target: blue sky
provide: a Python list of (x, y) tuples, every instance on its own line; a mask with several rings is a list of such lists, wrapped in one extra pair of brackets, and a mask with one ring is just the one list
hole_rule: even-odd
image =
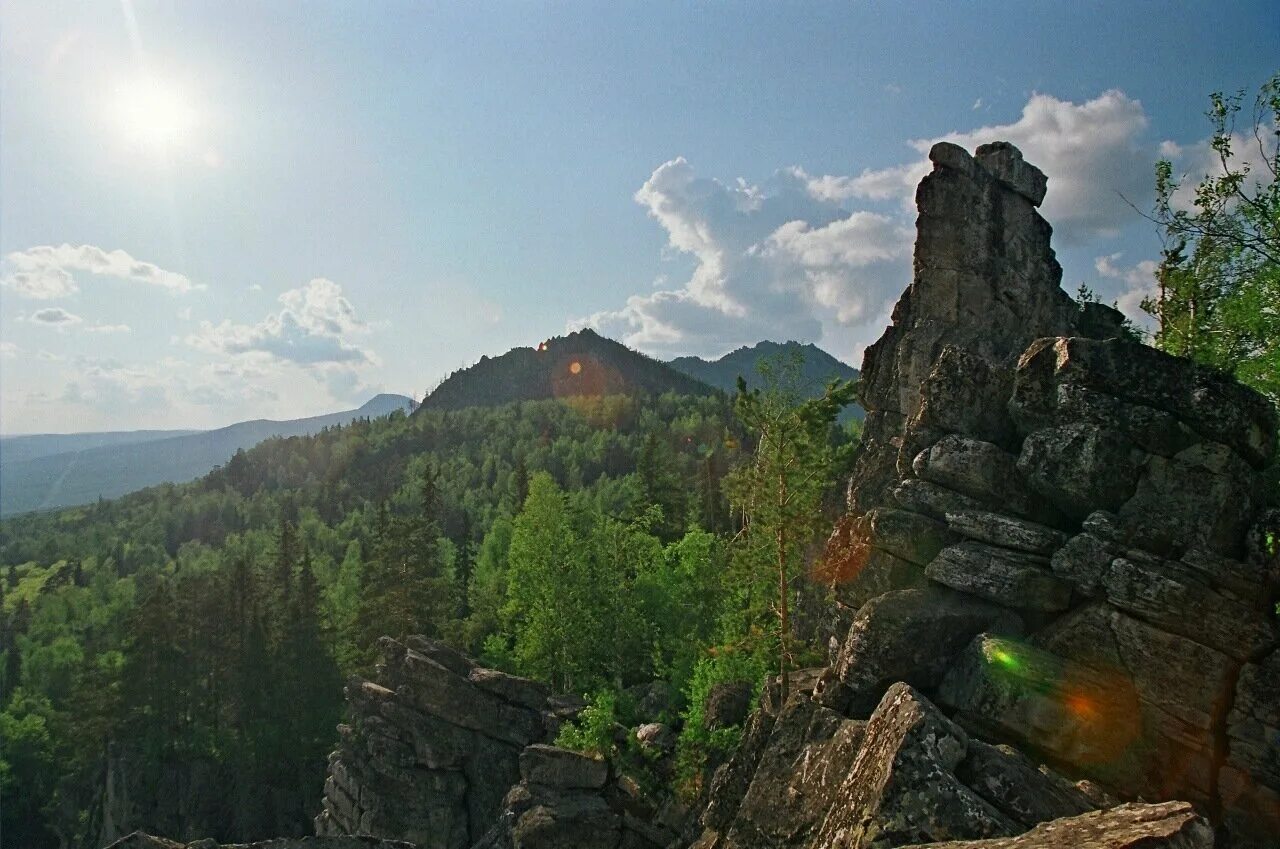
[(588, 324), (655, 355), (717, 354), (764, 337), (812, 340), (857, 366), (910, 275), (911, 195), (929, 141), (946, 137), (968, 145), (1008, 137), (1050, 176), (1046, 206), (1070, 290), (1083, 281), (1134, 311), (1160, 246), (1153, 231), (1118, 196), (1149, 204), (1152, 162), (1163, 152), (1191, 174), (1203, 166), (1207, 93), (1255, 86), (1279, 68), (1280, 16), (1269, 3), (491, 3), (69, 3), (8, 1), (0, 13), (0, 432), (213, 426), (251, 417), (294, 417), (354, 405), (380, 389), (419, 396), (446, 374), (479, 358)]

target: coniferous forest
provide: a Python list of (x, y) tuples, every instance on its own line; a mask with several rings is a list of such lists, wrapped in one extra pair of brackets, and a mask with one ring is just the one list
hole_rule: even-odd
[[(151, 488), (114, 501), (10, 519), (0, 526), (0, 580), (4, 611), (0, 772), (5, 838), (23, 846), (86, 845), (100, 832), (110, 794), (128, 793), (152, 832), (177, 834), (216, 823), (209, 836), (224, 840), (307, 833), (343, 709), (343, 677), (370, 668), (379, 636), (417, 634), (441, 638), (486, 663), (546, 681), (559, 691), (625, 710), (627, 688), (663, 680), (678, 694), (672, 710), (700, 702), (716, 679), (760, 678), (773, 663), (767, 575), (759, 581), (750, 556), (732, 554), (743, 523), (726, 498), (725, 478), (757, 445), (726, 395), (584, 396), (446, 411), (423, 409), (260, 444), (192, 484)], [(847, 445), (851, 432), (829, 423), (824, 423), (821, 452)], [(685, 741), (692, 773), (708, 747), (733, 743), (725, 739)]]

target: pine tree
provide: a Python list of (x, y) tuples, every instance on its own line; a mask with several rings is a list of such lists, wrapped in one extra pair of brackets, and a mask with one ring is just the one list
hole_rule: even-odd
[[(777, 360), (766, 360), (760, 367), (765, 389), (749, 390), (741, 377), (735, 403), (738, 418), (755, 440), (755, 451), (725, 481), (732, 502), (743, 518), (743, 527), (736, 540), (737, 560), (748, 598), (748, 616), (759, 621), (771, 594), (775, 621), (771, 636), (776, 643), (776, 662), (780, 675), (784, 701), (789, 690), (789, 671), (793, 663), (790, 606), (793, 580), (801, 567), (805, 550), (830, 524), (821, 507), (839, 471), (847, 464), (852, 447), (837, 448), (832, 441), (833, 425), (841, 409), (853, 401), (854, 383), (837, 380), (830, 383), (822, 396), (803, 401), (800, 359)], [(777, 590), (772, 594), (765, 590), (771, 580)]]
[(419, 507), (412, 516), (394, 518), (385, 504), (380, 507), (372, 541), (372, 551), (365, 563), (360, 609), (357, 614), (358, 643), (363, 651), (370, 652), (380, 636), (387, 635), (402, 638), (411, 634), (439, 635), (445, 622), (451, 619), (455, 606), (456, 588), (447, 572), (440, 543), (438, 471), (429, 462), (421, 475)]

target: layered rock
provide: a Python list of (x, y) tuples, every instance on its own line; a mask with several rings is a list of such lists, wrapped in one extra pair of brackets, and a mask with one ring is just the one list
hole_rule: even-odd
[(663, 849), (677, 837), (677, 824), (667, 824), (659, 807), (633, 780), (613, 770), (607, 761), (557, 747), (535, 744), (523, 750), (519, 762), (521, 780), (507, 793), (495, 825), (479, 840), (474, 849)]
[(1188, 803), (1170, 802), (1159, 804), (1125, 804), (1107, 811), (1090, 813), (1045, 824), (1017, 837), (974, 841), (958, 841), (919, 845), (911, 849), (1211, 849), (1214, 845), (1214, 830)]
[(350, 721), (339, 728), (340, 743), (330, 760), (321, 813), (316, 818), (317, 835), (365, 834), (408, 841), (423, 849), (469, 847), (490, 829), (502, 810), (505, 795), (520, 779), (521, 752), (529, 745), (551, 739), (575, 706), (555, 699), (542, 684), (481, 667), (441, 643), (413, 636), (401, 642), (385, 637), (381, 643), (383, 655), (373, 680), (352, 680), (346, 687)]
[[(973, 157), (956, 145), (941, 142), (929, 152), (935, 170), (921, 182), (916, 194), (918, 213), (914, 280), (894, 308), (892, 325), (866, 353), (862, 374), (861, 402), (867, 411), (861, 453), (850, 487), (851, 505), (858, 514), (883, 503), (886, 490), (898, 480), (897, 459), (908, 421), (916, 417), (929, 427), (952, 427), (954, 432), (985, 431), (985, 438), (996, 437), (1006, 426), (987, 394), (999, 395), (999, 380), (970, 381), (973, 372), (967, 362), (942, 362), (962, 379), (947, 382), (955, 391), (944, 403), (926, 404), (921, 393), (947, 345), (956, 349), (955, 360), (978, 360), (996, 365), (1012, 363), (1035, 338), (1070, 334), (1078, 310), (1060, 286), (1062, 272), (1050, 244), (1051, 228), (1036, 210), (1044, 193), (1044, 175), (1007, 144), (984, 145)], [(908, 461), (918, 452), (906, 451)], [(994, 411), (995, 421), (985, 420)]]
[[(1092, 778), (1123, 798), (1187, 800), (1222, 827), (1233, 846), (1264, 846), (1280, 831), (1280, 691), (1274, 606), (1279, 565), (1264, 541), (1280, 524), (1262, 505), (1263, 474), (1276, 452), (1276, 412), (1266, 400), (1226, 376), (1126, 339), (1114, 309), (1076, 305), (1062, 291), (1048, 226), (1035, 210), (1045, 190), (1042, 176), (1008, 145), (983, 146), (975, 155), (943, 143), (930, 151), (935, 170), (921, 184), (914, 280), (895, 308), (893, 324), (865, 356), (862, 393), (867, 428), (849, 491), (850, 512), (832, 535), (822, 573), (834, 584), (849, 633), (832, 644), (832, 661), (812, 699), (844, 722), (867, 721), (868, 740), (890, 694), (904, 682), (920, 690), (908, 701), (942, 706), (929, 740), (959, 740), (952, 727), (994, 743), (1012, 743), (1074, 778)], [(957, 743), (938, 748), (916, 781), (896, 753), (864, 742), (850, 771), (861, 777), (836, 794), (815, 835), (776, 845), (866, 847), (921, 843), (936, 806), (959, 805), (967, 833), (929, 834), (927, 840), (1017, 835), (1009, 823), (969, 804)], [(761, 723), (752, 717), (740, 755), (727, 768), (702, 822), (728, 841), (757, 780), (769, 782), (758, 798), (793, 792), (770, 764), (797, 751), (796, 733), (770, 738), (781, 719)], [(874, 786), (885, 774), (912, 786), (903, 814), (886, 817)], [(1165, 845), (1201, 845), (1205, 830), (1189, 814), (1172, 827)], [(1120, 816), (1087, 818), (1059, 833), (1085, 835)], [(1061, 845), (1042, 837), (1010, 846)]]
[[(783, 849), (788, 846), (821, 849), (903, 845), (922, 841), (1017, 834), (1039, 823), (1091, 810), (1095, 806), (1089, 795), (1059, 776), (1037, 768), (1014, 750), (991, 746), (972, 738), (911, 686), (900, 683), (890, 687), (867, 721), (852, 720), (801, 693), (794, 696), (770, 724), (766, 744), (744, 746), (717, 776), (716, 807), (702, 819), (707, 829), (695, 845), (701, 849)], [(732, 806), (728, 776), (741, 773), (754, 756), (750, 779)], [(748, 740), (761, 729), (748, 729)]]

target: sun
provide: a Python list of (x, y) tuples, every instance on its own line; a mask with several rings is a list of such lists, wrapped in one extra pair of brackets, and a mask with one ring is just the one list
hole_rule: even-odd
[(111, 106), (112, 114), (124, 138), (136, 145), (158, 152), (169, 151), (181, 144), (188, 138), (197, 121), (197, 114), (186, 92), (176, 85), (161, 78), (147, 76), (130, 79), (117, 87)]

